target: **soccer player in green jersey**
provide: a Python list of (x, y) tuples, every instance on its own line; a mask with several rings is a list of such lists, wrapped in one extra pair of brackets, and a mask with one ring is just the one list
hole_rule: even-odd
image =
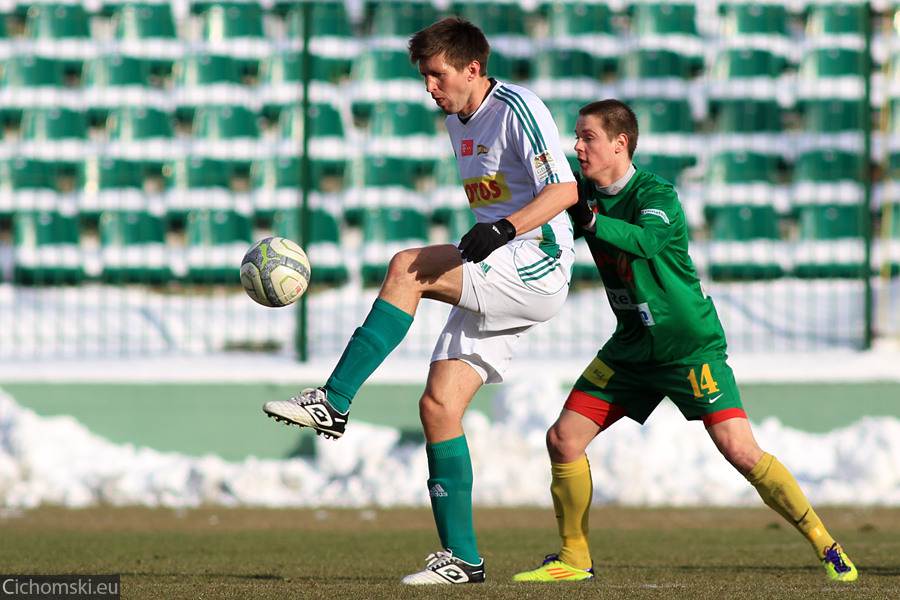
[(642, 424), (665, 396), (670, 398), (688, 420), (701, 420), (719, 451), (755, 488), (765, 503), (797, 529), (808, 540), (832, 581), (856, 581), (859, 572), (822, 524), (790, 472), (776, 458), (760, 449), (753, 435), (727, 358), (725, 335), (714, 306), (698, 279), (688, 252), (688, 234), (684, 213), (673, 186), (655, 175), (636, 168), (632, 161), (638, 138), (638, 124), (634, 112), (622, 101), (609, 99), (582, 106), (576, 124), (576, 150), (583, 180), (579, 184), (579, 201), (569, 210), (577, 236), (584, 236), (599, 270), (617, 321), (617, 329), (575, 383), (557, 420), (548, 431), (547, 440), (552, 475), (551, 491), (561, 539), (561, 551), (547, 556), (539, 568), (514, 575), (515, 581), (580, 581), (594, 577), (588, 541), (592, 483), (586, 448), (595, 437), (625, 415)]

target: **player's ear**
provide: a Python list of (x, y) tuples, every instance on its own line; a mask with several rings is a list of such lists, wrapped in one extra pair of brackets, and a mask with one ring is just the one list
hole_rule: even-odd
[(481, 65), (479, 61), (475, 60), (472, 60), (467, 67), (467, 71), (469, 82), (475, 79), (481, 74)]

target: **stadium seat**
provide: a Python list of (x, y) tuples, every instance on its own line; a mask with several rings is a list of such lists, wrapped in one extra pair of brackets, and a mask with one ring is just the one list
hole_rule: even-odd
[(100, 215), (98, 229), (100, 245), (101, 281), (113, 284), (133, 284), (162, 285), (174, 279), (166, 237), (167, 226), (164, 216), (141, 210), (107, 210)]
[(183, 157), (186, 152), (185, 143), (176, 137), (174, 131), (174, 117), (166, 111), (158, 108), (139, 106), (123, 106), (112, 109), (106, 120), (106, 134), (107, 142), (104, 146), (103, 154), (109, 157), (144, 161), (148, 166), (155, 165), (158, 172), (164, 163)]
[[(280, 111), (302, 103), (303, 97), (303, 57), (301, 52), (292, 50), (274, 52), (260, 60), (258, 91), (263, 113), (267, 118), (275, 118)], [(349, 76), (353, 59), (341, 57), (327, 57), (311, 53), (310, 60), (311, 72), (309, 86), (310, 102), (317, 103), (333, 102), (340, 93), (339, 87)]]
[[(251, 168), (250, 178), (253, 197), (252, 205), (256, 221), (263, 223), (269, 223), (276, 212), (295, 209), (300, 204), (303, 185), (302, 159), (300, 156), (280, 155), (270, 157), (254, 162)], [(345, 165), (343, 161), (309, 158), (309, 187), (308, 194), (309, 202), (317, 206), (323, 206), (329, 203), (339, 207), (339, 200), (330, 196), (341, 191), (344, 187), (344, 175)]]
[(797, 208), (799, 240), (794, 246), (793, 273), (796, 277), (807, 278), (859, 278), (867, 276), (871, 271), (866, 262), (865, 243), (863, 225), (865, 207), (861, 204), (839, 204), (822, 203), (804, 205)]
[(380, 47), (366, 47), (354, 60), (349, 91), (353, 116), (363, 121), (368, 121), (374, 104), (384, 101), (401, 101), (422, 102), (427, 96), (422, 79), (415, 66), (411, 64), (406, 50)]
[(414, 33), (429, 26), (439, 20), (440, 12), (431, 2), (423, 1), (416, 1), (410, 2), (404, 1), (391, 0), (387, 1), (371, 2), (366, 3), (366, 10), (371, 27), (369, 35), (374, 38), (401, 38), (405, 42)]
[(640, 131), (640, 144), (642, 151), (656, 154), (696, 155), (703, 144), (703, 138), (696, 135), (690, 102), (685, 98), (661, 98), (641, 97), (626, 100), (637, 115)]
[(463, 236), (476, 224), (476, 217), (470, 208), (463, 206), (458, 208), (448, 211), (446, 224), (447, 228), (447, 242), (452, 243), (459, 242)]
[(766, 48), (744, 47), (725, 47), (715, 53), (712, 65), (707, 73), (706, 93), (710, 99), (727, 98), (745, 98), (761, 100), (779, 99), (783, 105), (791, 102), (791, 87), (783, 77), (789, 65), (787, 58)]
[(434, 158), (395, 157), (379, 155), (366, 155), (353, 159), (348, 164), (347, 184), (341, 203), (343, 207), (343, 218), (348, 225), (361, 226), (363, 214), (369, 208), (411, 207), (418, 212), (426, 212), (423, 192), (424, 180), (432, 175), (435, 164)]
[(707, 268), (711, 278), (718, 281), (739, 280), (763, 280), (783, 277), (787, 271), (786, 245), (780, 238), (779, 222), (780, 217), (773, 206), (768, 204), (726, 204), (728, 205), (707, 206), (705, 210), (710, 238), (709, 243), (699, 245), (701, 249), (707, 248)]
[(153, 80), (151, 62), (145, 59), (117, 54), (104, 54), (86, 61), (83, 76), (82, 102), (91, 125), (103, 123), (111, 110), (124, 106), (141, 106), (165, 109), (168, 105), (168, 94), (162, 88), (151, 84)]
[(786, 3), (769, 3), (747, 2), (745, 3), (722, 3), (719, 8), (723, 16), (721, 28), (722, 37), (728, 38), (739, 36), (791, 36), (789, 26), (791, 18)]
[(549, 47), (535, 53), (531, 61), (529, 88), (542, 98), (549, 100), (559, 98), (581, 98), (586, 102), (605, 96), (606, 88), (602, 83), (607, 67), (602, 60), (585, 50), (572, 48)]
[(88, 126), (86, 114), (79, 110), (61, 107), (35, 107), (23, 109), (21, 130), (22, 141), (17, 150), (18, 155), (37, 159), (52, 160), (65, 164), (80, 162), (85, 155), (93, 151), (93, 146), (88, 137)]
[(380, 102), (373, 105), (367, 128), (363, 132), (367, 137), (365, 154), (406, 157), (412, 152), (419, 158), (430, 157), (435, 158), (446, 152), (446, 138), (436, 139), (438, 131), (438, 120), (443, 121), (442, 115), (433, 105), (427, 105), (421, 102)]
[(860, 204), (864, 197), (865, 159), (862, 153), (836, 149), (814, 149), (799, 153), (794, 162), (792, 201), (794, 205), (823, 204), (845, 202), (849, 204)]
[(51, 286), (81, 283), (86, 278), (81, 245), (81, 230), (77, 215), (49, 211), (18, 211), (13, 218), (13, 282), (22, 285)]
[(575, 127), (578, 116), (578, 110), (588, 102), (578, 99), (567, 99), (559, 98), (547, 100), (545, 104), (550, 112), (557, 126), (565, 150), (570, 150), (568, 145), (571, 140), (571, 146), (574, 146), (574, 135)]
[(203, 10), (199, 16), (202, 26), (202, 37), (206, 52), (231, 56), (240, 61), (246, 71), (251, 72), (255, 70), (259, 60), (272, 52), (272, 45), (266, 35), (264, 24), (264, 10), (260, 4), (254, 1), (242, 0), (238, 1), (216, 1)]
[(251, 215), (250, 197), (233, 192), (234, 182), (238, 177), (233, 162), (200, 157), (189, 156), (166, 164), (163, 170), (165, 189), (163, 193), (167, 219), (175, 227), (184, 226), (189, 213), (206, 209), (231, 210), (237, 207)]
[(645, 152), (637, 152), (634, 157), (634, 164), (641, 169), (657, 175), (674, 184), (679, 185), (681, 177), (685, 169), (697, 164), (697, 160), (696, 156), (673, 154), (656, 154)]
[(709, 122), (711, 126), (711, 134), (706, 138), (709, 151), (745, 150), (769, 153), (775, 150), (788, 154), (790, 149), (790, 136), (787, 132), (786, 122), (788, 110), (775, 99), (733, 98), (720, 98), (709, 101)]
[(288, 36), (295, 39), (303, 39), (304, 18), (305, 12), (304, 7), (308, 5), (310, 13), (311, 35), (319, 37), (329, 37), (351, 39), (355, 36), (354, 28), (348, 13), (346, 3), (341, 1), (323, 0), (319, 1), (311, 0), (302, 4), (294, 1), (286, 3), (287, 9), (285, 17)]
[(21, 211), (35, 211), (58, 210), (63, 202), (63, 197), (60, 193), (60, 178), (71, 174), (61, 170), (60, 165), (55, 161), (44, 161), (17, 156), (0, 161), (0, 223), (5, 227), (10, 224), (13, 215)]
[[(330, 161), (340, 164), (342, 171), (344, 162), (353, 152), (355, 142), (347, 137), (343, 118), (337, 107), (329, 103), (314, 103), (309, 106), (308, 124), (309, 128), (309, 154), (316, 161)], [(282, 155), (299, 156), (303, 148), (304, 130), (303, 105), (296, 105), (281, 111), (276, 125), (277, 147), (275, 154)]]
[(630, 35), (640, 47), (675, 49), (699, 62), (695, 66), (701, 66), (705, 41), (700, 37), (697, 26), (697, 6), (695, 2), (663, 2), (652, 1), (631, 3), (625, 10), (630, 17)]
[(622, 54), (618, 61), (617, 76), (617, 96), (622, 97), (635, 98), (643, 96), (658, 97), (686, 97), (689, 92), (689, 80), (696, 74), (693, 60), (687, 55), (672, 49), (658, 48), (632, 48)]
[(185, 229), (186, 243), (184, 259), (186, 269), (184, 279), (186, 283), (201, 285), (239, 285), (239, 265), (244, 254), (253, 241), (252, 220), (248, 214), (232, 210), (198, 210), (188, 213)]
[(270, 142), (262, 140), (260, 136), (260, 117), (256, 112), (244, 105), (239, 104), (199, 105), (194, 114), (188, 153), (195, 157), (210, 158), (231, 163), (233, 172), (240, 177), (249, 175), (250, 165), (253, 161), (271, 154)]
[(174, 61), (184, 55), (185, 43), (178, 36), (177, 30), (171, 4), (159, 2), (128, 2), (116, 5), (110, 20), (113, 32), (114, 43), (111, 50), (123, 55), (143, 58), (149, 61), (153, 75), (157, 77), (162, 77), (170, 74)]
[(79, 170), (78, 209), (82, 219), (96, 224), (102, 212), (109, 210), (134, 210), (144, 208), (147, 203), (147, 196), (144, 191), (146, 168), (144, 162), (95, 156), (89, 156), (82, 163)]
[(76, 84), (70, 84), (71, 79), (67, 76), (65, 63), (60, 60), (28, 54), (17, 54), (4, 60), (0, 85), (0, 117), (6, 126), (20, 122), (25, 108), (44, 107), (57, 107), (76, 108), (81, 106), (81, 93)]
[(429, 237), (427, 217), (421, 212), (407, 207), (366, 208), (362, 217), (362, 228), (363, 236), (361, 270), (362, 281), (364, 286), (380, 285), (384, 279), (391, 258), (400, 250), (427, 245)]
[(195, 109), (199, 106), (221, 104), (226, 98), (229, 103), (254, 107), (259, 103), (251, 87), (244, 84), (244, 75), (240, 61), (231, 56), (216, 54), (200, 54), (185, 55), (176, 61), (173, 67), (173, 87), (171, 91), (171, 100), (176, 118), (185, 121), (192, 120)]
[(308, 213), (310, 221), (308, 238), (304, 240), (301, 234), (302, 226), (302, 213), (299, 209), (279, 211), (273, 215), (273, 234), (301, 243), (309, 258), (312, 268), (311, 285), (322, 285), (341, 286), (349, 280), (349, 271), (342, 243), (341, 226), (338, 218), (331, 212), (323, 208), (311, 208)]
[(698, 35), (696, 19), (696, 4), (690, 3), (642, 2), (631, 4), (629, 10), (631, 14), (631, 29), (633, 34), (637, 36), (648, 35), (660, 35), (679, 34)]
[(828, 134), (847, 131), (860, 132), (871, 126), (870, 110), (868, 111), (864, 101), (860, 99), (819, 98), (805, 100), (797, 105), (801, 113), (802, 128), (805, 132)]
[(478, 24), (489, 40), (501, 42), (504, 37), (525, 37), (528, 32), (528, 12), (521, 4), (496, 2), (486, 3), (464, 2), (451, 2), (449, 13), (458, 15)]
[(613, 10), (606, 3), (587, 3), (567, 1), (549, 3), (546, 7), (546, 17), (549, 29), (548, 33), (550, 37), (559, 39), (574, 36), (602, 34), (613, 36), (618, 34), (613, 25)]
[(91, 39), (91, 31), (89, 15), (82, 4), (58, 3), (36, 3), (29, 6), (25, 19), (24, 37), (32, 44), (32, 52), (48, 57), (53, 57), (63, 61), (71, 75), (80, 71), (82, 62), (96, 53), (96, 45)]
[(864, 49), (844, 47), (813, 47), (803, 53), (799, 62), (797, 78), (797, 97), (798, 101), (814, 98), (842, 98), (851, 99), (863, 97), (866, 73), (871, 69), (871, 61)]
[(809, 3), (807, 9), (805, 33), (811, 37), (848, 34), (862, 36), (866, 30), (866, 21), (870, 19), (869, 10), (865, 4), (860, 2), (822, 2), (820, 3)]

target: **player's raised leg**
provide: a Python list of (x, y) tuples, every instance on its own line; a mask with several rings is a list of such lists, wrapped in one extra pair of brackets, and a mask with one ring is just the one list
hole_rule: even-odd
[(344, 433), (352, 400), (362, 385), (405, 337), (411, 325), (419, 300), (429, 298), (453, 304), (459, 300), (462, 283), (462, 262), (457, 247), (450, 245), (439, 245), (402, 251), (393, 257), (380, 292), (363, 324), (355, 330), (338, 363), (323, 387), (305, 389), (299, 396), (284, 400), (267, 402), (263, 407), (263, 412), (277, 420), (303, 427), (310, 427), (327, 437), (340, 438)]

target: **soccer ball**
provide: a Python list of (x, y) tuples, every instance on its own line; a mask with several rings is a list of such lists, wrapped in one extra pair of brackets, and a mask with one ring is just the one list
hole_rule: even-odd
[(255, 302), (268, 307), (281, 307), (286, 306), (298, 300), (308, 288), (311, 272), (309, 260), (303, 249), (293, 241), (280, 237), (268, 237), (254, 244), (244, 255), (240, 269), (241, 281), (246, 292)]

